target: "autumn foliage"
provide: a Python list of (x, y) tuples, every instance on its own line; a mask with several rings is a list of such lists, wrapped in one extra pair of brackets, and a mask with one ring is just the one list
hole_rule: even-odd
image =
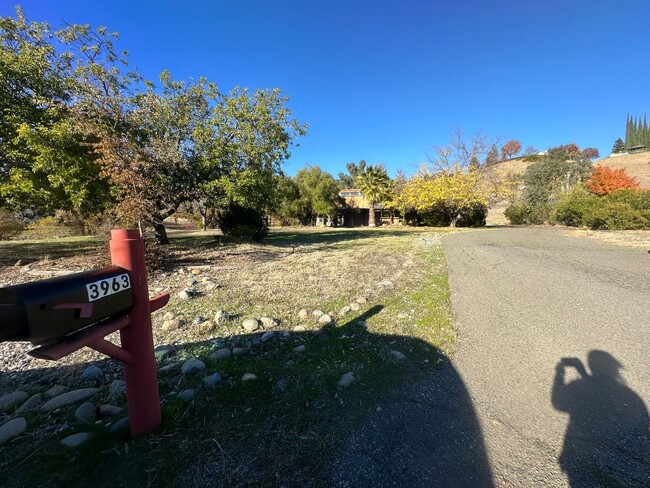
[(615, 169), (608, 166), (598, 166), (593, 171), (586, 184), (590, 191), (600, 196), (607, 195), (617, 190), (626, 188), (635, 189), (639, 189), (640, 185), (636, 179), (628, 175), (624, 169)]

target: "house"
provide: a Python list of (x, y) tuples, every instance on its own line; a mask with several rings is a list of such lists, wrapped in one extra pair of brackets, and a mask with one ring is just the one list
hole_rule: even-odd
[[(365, 199), (362, 190), (351, 188), (347, 188), (339, 191), (339, 196), (345, 200), (345, 205), (339, 211), (336, 219), (339, 224), (345, 227), (369, 226), (369, 221), (370, 203)], [(375, 222), (379, 225), (401, 224), (402, 219), (398, 211), (384, 208), (383, 204), (378, 204), (375, 208)]]

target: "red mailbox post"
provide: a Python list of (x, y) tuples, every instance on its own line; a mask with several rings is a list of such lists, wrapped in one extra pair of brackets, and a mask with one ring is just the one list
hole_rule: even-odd
[[(112, 231), (110, 244), (112, 264), (120, 268), (109, 268), (113, 275), (124, 271), (128, 272), (128, 278), (123, 274), (111, 279), (120, 293), (126, 293), (129, 288), (132, 295), (132, 306), (126, 315), (118, 313), (112, 318), (98, 317), (98, 322), (58, 339), (54, 344), (47, 344), (30, 351), (30, 355), (42, 359), (57, 360), (83, 347), (89, 347), (122, 362), (124, 366), (129, 423), (132, 436), (136, 437), (149, 433), (161, 424), (161, 415), (150, 313), (165, 306), (170, 298), (168, 293), (149, 299), (143, 240), (137, 230), (118, 229)], [(100, 298), (95, 298), (94, 292), (100, 296), (98, 283), (104, 285), (103, 281), (93, 282), (94, 278), (85, 278), (92, 273), (83, 273), (79, 275), (35, 282), (42, 289), (50, 290), (66, 280), (66, 284), (74, 290), (81, 288), (81, 294), (75, 291), (75, 297), (86, 297), (62, 303), (45, 303), (29, 308), (44, 313), (48, 310), (73, 312), (78, 311), (72, 320), (84, 320), (92, 322), (93, 310), (100, 309)], [(22, 331), (14, 337), (23, 341), (27, 328), (24, 322), (29, 322), (29, 311), (25, 313), (21, 310), (13, 319)], [(106, 340), (106, 336), (120, 329), (121, 347)], [(20, 285), (23, 295), (29, 295), (29, 285)], [(110, 295), (107, 285), (103, 292)]]

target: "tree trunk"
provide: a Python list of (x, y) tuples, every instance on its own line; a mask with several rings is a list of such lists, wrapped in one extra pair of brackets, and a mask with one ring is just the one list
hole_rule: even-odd
[(156, 240), (160, 244), (166, 245), (170, 243), (163, 220), (163, 219), (157, 216), (152, 219), (152, 224), (154, 228)]
[(371, 203), (369, 206), (369, 227), (375, 227), (376, 225), (375, 217), (374, 204)]

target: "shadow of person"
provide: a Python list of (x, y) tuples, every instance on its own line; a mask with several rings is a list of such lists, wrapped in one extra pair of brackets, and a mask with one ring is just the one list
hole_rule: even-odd
[[(564, 441), (563, 450), (558, 460), (572, 487), (593, 486), (650, 486), (650, 440), (648, 412), (642, 400), (633, 390), (626, 386), (620, 374), (621, 364), (611, 355), (605, 351), (591, 350), (588, 356), (589, 374), (580, 360), (576, 358), (564, 358), (557, 364), (552, 393), (552, 404), (557, 410), (568, 413), (570, 417)], [(580, 378), (567, 383), (564, 378), (568, 367), (575, 368)]]

